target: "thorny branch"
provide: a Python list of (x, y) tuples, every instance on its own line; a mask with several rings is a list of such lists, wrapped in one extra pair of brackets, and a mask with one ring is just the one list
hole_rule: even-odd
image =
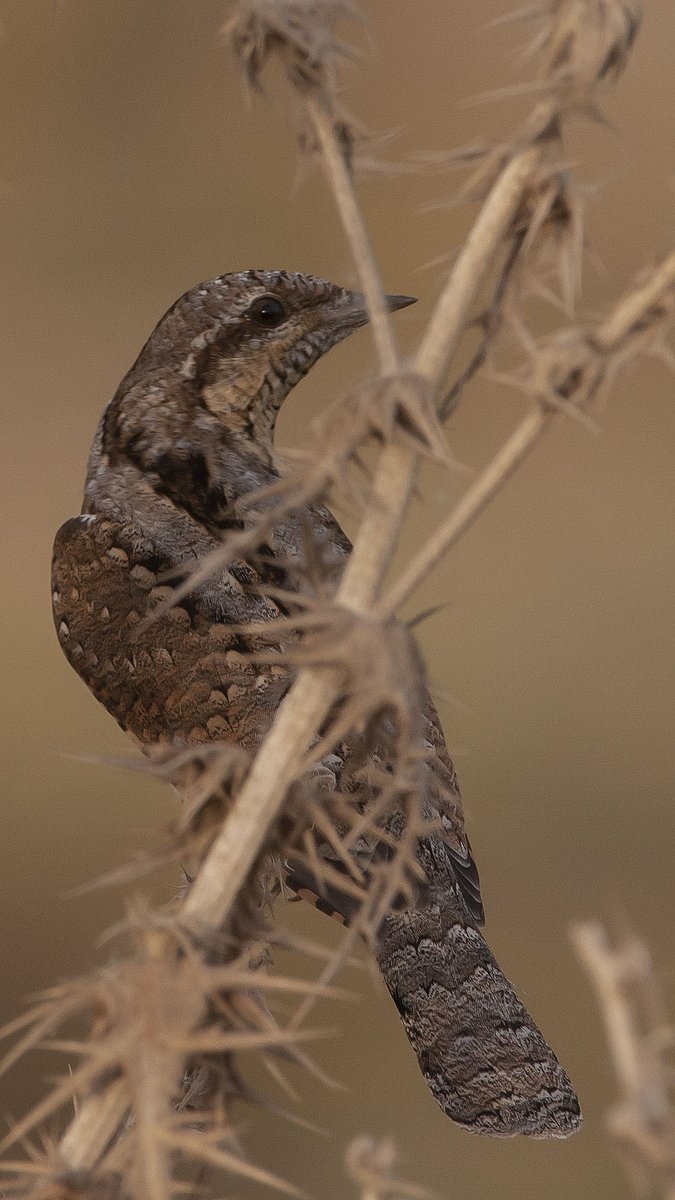
[(476, 373), (486, 362), (488, 353), (497, 336), (503, 316), (503, 309), (523, 248), (525, 233), (521, 232), (514, 237), (503, 268), (499, 276), (490, 305), (477, 321), (481, 331), (480, 341), (470, 360), (444, 396), (439, 407), (439, 418), (443, 423), (454, 413), (464, 391)]
[[(334, 692), (335, 674), (315, 669), (301, 672), (285, 701), (226, 823), (188, 897), (186, 915), (196, 923), (221, 924), (247, 876), (266, 831), (281, 808), (289, 786), (299, 772), (299, 759), (327, 716)], [(539, 129), (532, 145), (514, 155), (497, 179), (452, 272), (416, 359), (416, 373), (438, 388), (469, 318), (472, 304), (493, 263), (494, 257), (517, 214), (532, 174), (540, 162), (545, 141)], [(395, 440), (383, 450), (366, 511), (336, 598), (337, 603), (367, 613), (376, 600), (410, 501), (420, 457)], [(347, 213), (346, 232), (358, 227), (360, 242), (365, 237), (352, 181), (346, 165), (333, 175), (341, 214)], [(325, 109), (312, 105), (311, 115), (320, 114), (320, 142), (330, 147), (330, 163), (333, 169), (339, 158), (338, 132), (324, 119)], [(366, 264), (363, 280), (367, 296), (382, 294), (379, 279), (369, 273), (373, 254), (354, 254), (357, 269)], [(324, 101), (326, 78), (319, 71), (319, 82), (313, 85)], [(305, 72), (300, 73), (303, 94), (307, 86)]]
[[(361, 727), (382, 711), (382, 695), (364, 669), (326, 653), (332, 631), (350, 629), (356, 645), (375, 644), (382, 660), (395, 660), (402, 636), (391, 615), (476, 518), (561, 412), (583, 412), (627, 357), (660, 339), (674, 307), (675, 254), (632, 291), (595, 330), (571, 329), (538, 346), (523, 332), (528, 361), (517, 381), (532, 397), (534, 408), (394, 585), (385, 581), (424, 455), (450, 462), (438, 419), (445, 382), (485, 286), (498, 273), (482, 341), (470, 371), (478, 370), (505, 328), (527, 331), (517, 290), (521, 270), (536, 275), (545, 250), (556, 257), (565, 292), (576, 278), (582, 236), (569, 173), (556, 162), (564, 122), (578, 114), (596, 116), (598, 90), (623, 67), (638, 28), (637, 0), (553, 0), (542, 5), (531, 53), (537, 67), (534, 111), (509, 142), (483, 154), (465, 192), (483, 203), (452, 269), (411, 367), (402, 366), (353, 180), (353, 149), (361, 134), (338, 100), (336, 77), (347, 48), (335, 38), (334, 22), (353, 10), (345, 0), (240, 0), (228, 24), (226, 35), (249, 79), (256, 87), (269, 57), (280, 60), (303, 115), (302, 148), (318, 154), (328, 179), (370, 310), (381, 379), (364, 392), (347, 435), (338, 422), (311, 470), (301, 467), (252, 513), (258, 525), (226, 541), (220, 561), (257, 549), (276, 518), (291, 511), (297, 494), (323, 504), (331, 496), (373, 432), (382, 444), (353, 549), (335, 596), (316, 600), (316, 622), (324, 638), (306, 636), (295, 679), (262, 746), (250, 761), (226, 751), (208, 761), (197, 754), (162, 768), (181, 785), (187, 812), (171, 850), (172, 861), (186, 854), (195, 871), (185, 898), (170, 914), (130, 913), (133, 952), (128, 961), (77, 986), (59, 989), (7, 1031), (20, 1035), (19, 1052), (52, 1037), (63, 1024), (83, 1013), (90, 1014), (91, 1038), (77, 1044), (83, 1064), (5, 1139), (14, 1142), (74, 1096), (79, 1109), (59, 1144), (29, 1151), (29, 1163), (15, 1167), (29, 1197), (63, 1196), (74, 1182), (81, 1197), (119, 1196), (122, 1185), (135, 1200), (167, 1200), (175, 1193), (174, 1158), (199, 1161), (289, 1189), (241, 1156), (224, 1096), (243, 1094), (234, 1062), (242, 1047), (254, 1047), (277, 1078), (284, 1055), (312, 1069), (296, 1022), (280, 1029), (264, 1002), (269, 990), (298, 985), (248, 968), (265, 962), (264, 950), (250, 948), (261, 931), (259, 882), (270, 852), (288, 849), (269, 841), (281, 815), (304, 811), (305, 854), (313, 854), (310, 804), (303, 805), (302, 777), (348, 722)], [(380, 786), (381, 819), (392, 790), (414, 795), (416, 687), (422, 679), (415, 660), (404, 655), (406, 686), (395, 683), (399, 781)], [(389, 1150), (353, 1149), (349, 1166), (368, 1200), (416, 1191), (386, 1183), (391, 1167)], [(379, 878), (369, 917), (410, 884), (406, 874), (421, 820), (411, 802), (400, 855)], [(344, 844), (369, 832), (366, 815), (340, 811)], [(342, 718), (324, 729), (337, 692), (347, 697)], [(314, 799), (316, 821), (330, 841), (327, 816)], [(157, 1068), (147, 1091), (140, 1085), (152, 1062)], [(450, 395), (466, 382), (466, 370), (453, 383)], [(306, 999), (327, 989), (307, 984)], [(148, 1021), (150, 995), (157, 1021)]]
[(672, 1026), (667, 1019), (648, 947), (634, 935), (626, 932), (614, 947), (600, 922), (589, 921), (573, 925), (571, 936), (575, 949), (596, 990), (619, 1087), (620, 1100), (608, 1113), (608, 1128), (616, 1148), (639, 1190), (653, 1189), (667, 1200), (675, 1199), (675, 1106), (673, 1097), (672, 1066), (666, 1057), (673, 1044)]
[(362, 1200), (428, 1200), (428, 1193), (416, 1186), (398, 1179), (395, 1174), (396, 1156), (393, 1145), (388, 1141), (376, 1142), (366, 1137), (361, 1137), (354, 1140), (347, 1149), (346, 1162), (348, 1173), (359, 1188)]
[(648, 338), (656, 343), (671, 320), (675, 298), (675, 252), (641, 286), (636, 285), (596, 330), (563, 330), (543, 346), (536, 347), (526, 373), (519, 382), (522, 389), (531, 395), (536, 404), (459, 502), (439, 529), (430, 535), (422, 548), (393, 584), (379, 609), (385, 617), (396, 611), (413, 593), (434, 567), (469, 528), (534, 448), (559, 415), (575, 410), (582, 412), (591, 405), (604, 385), (612, 380), (617, 370), (638, 342), (642, 348)]
[[(473, 304), (501, 246), (522, 212), (549, 144), (559, 136), (559, 120), (587, 98), (593, 67), (599, 80), (607, 74), (609, 60), (615, 71), (631, 46), (636, 26), (630, 5), (617, 6), (626, 19), (617, 23), (614, 6), (605, 29), (595, 3), (576, 8), (577, 29), (565, 4), (554, 6), (541, 41), (551, 60), (547, 95), (514, 141), (514, 146), (489, 160), (496, 179), (449, 277), (415, 359), (415, 372), (436, 392), (442, 384), (463, 332), (471, 320)], [(261, 838), (283, 803), (287, 787), (298, 772), (298, 752), (302, 755), (329, 711), (334, 676), (316, 669), (301, 672), (285, 700), (232, 813), (188, 899), (190, 918), (199, 922), (222, 921), (248, 872)], [(353, 137), (350, 124), (335, 104), (333, 86), (334, 60), (340, 49), (326, 30), (316, 39), (310, 38), (301, 21), (301, 6), (291, 0), (284, 6), (276, 6), (273, 39), (284, 38), (278, 24), (286, 12), (284, 52), (288, 78), (308, 106), (347, 235), (357, 237), (352, 249), (368, 301), (373, 303), (382, 365), (388, 366), (395, 356), (383, 331), (389, 328), (379, 279), (360, 214), (349, 164)], [(421, 456), (395, 438), (382, 450), (365, 513), (336, 598), (337, 603), (373, 616), (389, 563), (407, 512)], [(269, 4), (247, 3), (239, 7), (228, 28), (229, 35), (251, 78), (257, 79), (272, 45), (268, 17)], [(222, 890), (223, 866), (235, 869), (225, 897)], [(329, 48), (326, 62), (319, 61), (316, 44)], [(591, 49), (585, 40), (589, 30), (582, 23), (585, 15), (593, 35)], [(213, 907), (216, 880), (221, 881), (217, 907)], [(324, 20), (327, 13), (314, 5), (311, 12)]]

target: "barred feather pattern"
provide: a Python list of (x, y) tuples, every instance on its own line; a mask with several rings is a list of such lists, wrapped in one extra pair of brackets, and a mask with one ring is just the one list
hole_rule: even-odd
[[(70, 663), (117, 721), (145, 751), (227, 743), (254, 754), (292, 680), (289, 659), (269, 657), (269, 637), (240, 634), (245, 624), (274, 628), (274, 641), (289, 610), (275, 596), (275, 587), (299, 596), (308, 588), (307, 529), (311, 530), (311, 555), (322, 564), (327, 588), (338, 578), (351, 546), (328, 510), (312, 504), (286, 513), (265, 534), (264, 552), (222, 566), (173, 608), (163, 607), (173, 578), (222, 544), (224, 535), (255, 520), (255, 506), (237, 514), (238, 501), (279, 481), (272, 443), (275, 413), (291, 387), (325, 351), (367, 320), (363, 298), (310, 276), (252, 270), (211, 280), (181, 297), (160, 322), (104, 413), (91, 453), (82, 514), (65, 523), (54, 541), (53, 606), (58, 638)], [(566, 1074), (493, 957), (478, 928), (483, 918), (478, 879), (466, 836), (459, 788), (433, 705), (422, 690), (420, 701), (424, 762), (419, 772), (420, 812), (433, 826), (419, 837), (416, 855), (421, 883), (383, 915), (372, 938), (376, 958), (433, 1096), (453, 1120), (470, 1130), (500, 1136), (566, 1137), (580, 1124), (579, 1104)], [(301, 858), (289, 867), (288, 884), (348, 922), (355, 915), (355, 894), (340, 884), (341, 862), (323, 845), (331, 883), (316, 879)], [(368, 788), (355, 768), (358, 741), (345, 736), (321, 765), (337, 792), (348, 787), (359, 812), (368, 809)], [(361, 851), (361, 868), (389, 849), (371, 839)], [(387, 817), (389, 832), (402, 829), (402, 815)], [(386, 749), (378, 749), (377, 764), (386, 768)], [(400, 307), (407, 298), (391, 297), (391, 308)]]

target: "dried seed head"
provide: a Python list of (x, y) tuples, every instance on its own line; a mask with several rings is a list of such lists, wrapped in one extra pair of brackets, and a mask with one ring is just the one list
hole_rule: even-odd
[(299, 88), (324, 88), (333, 78), (337, 62), (350, 53), (348, 47), (336, 38), (333, 31), (333, 23), (341, 17), (354, 14), (354, 9), (349, 0), (243, 0), (223, 27), (223, 32), (251, 85), (260, 89), (260, 76), (270, 57), (277, 54), (284, 65), (290, 81)]
[(392, 1142), (387, 1139), (378, 1142), (368, 1137), (362, 1136), (352, 1141), (346, 1152), (346, 1165), (350, 1176), (361, 1190), (363, 1197), (369, 1197), (373, 1200), (400, 1200), (404, 1197), (422, 1200), (430, 1194), (425, 1190), (396, 1178), (394, 1171), (396, 1166), (396, 1153)]
[(623, 70), (640, 25), (641, 7), (639, 0), (554, 0), (541, 13), (542, 27), (529, 49), (540, 58), (542, 75), (559, 89), (572, 92), (593, 87), (605, 80), (614, 78)]
[[(342, 17), (357, 15), (350, 0), (241, 0), (223, 31), (250, 85), (260, 91), (262, 71), (270, 58), (277, 57), (292, 88), (303, 98), (313, 97), (320, 102), (345, 161), (351, 163), (356, 145), (367, 140), (364, 131), (343, 106), (338, 98), (337, 69), (340, 62), (352, 54), (351, 49), (334, 35), (334, 23)], [(299, 145), (304, 154), (313, 155), (319, 150), (314, 119), (304, 109), (300, 116)]]
[(564, 167), (543, 165), (533, 178), (523, 197), (522, 205), (514, 221), (514, 232), (524, 234), (521, 252), (521, 260), (528, 258), (534, 266), (551, 267), (558, 278), (563, 306), (570, 313), (579, 290), (584, 242), (584, 198), (570, 171)]

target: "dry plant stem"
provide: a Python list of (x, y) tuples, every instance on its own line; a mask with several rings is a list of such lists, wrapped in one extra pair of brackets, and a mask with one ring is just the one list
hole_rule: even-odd
[[(411, 595), (452, 546), (459, 540), (539, 441), (559, 413), (556, 409), (540, 407), (530, 412), (453, 510), (444, 524), (428, 538), (422, 549), (411, 561), (388, 593), (385, 604), (380, 606), (380, 616), (391, 616)], [(614, 310), (593, 335), (594, 346), (607, 356), (619, 351), (622, 342), (641, 321), (648, 321), (650, 312), (675, 284), (675, 251), (642, 287), (635, 288)], [(590, 394), (580, 393), (573, 401), (581, 410), (595, 393), (592, 389)]]
[(556, 414), (552, 410), (533, 409), (526, 417), (455, 507), (445, 523), (433, 534), (428, 537), (421, 551), (414, 557), (389, 590), (386, 599), (380, 607), (380, 613), (383, 618), (396, 612), (449, 550), (463, 535), (527, 456), (545, 432)]
[[(182, 918), (200, 928), (223, 925), (280, 811), (291, 783), (299, 774), (305, 749), (328, 713), (334, 696), (334, 672), (314, 669), (300, 672), (276, 719), (219, 836), (183, 904)], [(351, 175), (328, 114), (319, 102), (308, 97), (307, 104), (321, 148), (328, 175), (360, 275), (361, 284), (369, 306), (381, 366), (384, 373), (396, 373), (399, 364), (375, 262), (356, 198)], [(385, 472), (384, 487), (375, 485), (374, 507), (376, 519), (357, 541), (363, 548), (356, 568), (346, 573), (338, 599), (356, 609), (369, 604), (381, 579), (380, 563), (388, 563), (414, 480), (413, 474), (403, 497), (397, 460), (405, 461), (409, 454), (394, 446), (389, 453), (392, 470)], [(97, 1160), (123, 1118), (124, 1108), (96, 1117), (96, 1098), (86, 1101), (61, 1142), (64, 1155), (71, 1165), (91, 1164)], [(382, 517), (394, 502), (399, 516), (386, 527), (386, 538), (381, 538)], [(380, 540), (381, 553), (373, 553), (373, 539)]]
[(603, 1017), (611, 1055), (622, 1095), (620, 1103), (610, 1111), (608, 1124), (619, 1151), (640, 1191), (663, 1195), (663, 1200), (675, 1200), (675, 1112), (672, 1099), (672, 1069), (663, 1052), (672, 1045), (672, 1032), (661, 1010), (660, 998), (647, 947), (635, 937), (628, 936), (614, 949), (610, 944), (605, 930), (599, 922), (589, 921), (572, 926), (571, 937), (575, 949), (595, 988)]
[(613, 1063), (615, 1067), (621, 1089), (625, 1096), (635, 1095), (641, 1088), (644, 1074), (641, 1064), (640, 1046), (635, 1037), (634, 1026), (629, 1007), (626, 1002), (622, 980), (621, 961), (619, 955), (610, 949), (605, 931), (599, 923), (590, 921), (574, 925), (571, 930), (571, 937), (576, 952), (595, 987), (604, 1019)]
[[(301, 770), (303, 755), (329, 711), (335, 693), (333, 672), (315, 668), (301, 671), (284, 702), (223, 827), (184, 902), (181, 917), (200, 928), (223, 925), (281, 809), (289, 787)], [(540, 142), (515, 156), (499, 176), (451, 273), (414, 366), (435, 386), (439, 386), (470, 315), (470, 309), (518, 210), (530, 174), (539, 162), (544, 148)], [(414, 485), (419, 456), (407, 448), (391, 443), (382, 453), (373, 488), (370, 508), (359, 532), (336, 601), (363, 612), (373, 609)], [(373, 299), (376, 310), (381, 289), (354, 193), (351, 177), (333, 130), (324, 113), (315, 126), (348, 236), (355, 236), (355, 257), (369, 305)], [(113, 1096), (87, 1098), (63, 1139), (60, 1149), (69, 1165), (81, 1167), (94, 1165), (124, 1119), (127, 1101), (113, 1089)], [(389, 348), (385, 313), (377, 348), (382, 362), (397, 368), (395, 348)]]
[[(331, 671), (303, 670), (281, 708), (246, 782), (183, 907), (183, 917), (208, 926), (224, 921), (262, 845), (268, 829), (282, 806), (288, 787), (298, 771), (304, 749), (326, 715), (332, 700), (333, 679)], [(556, 412), (536, 409), (531, 412), (422, 553), (411, 564), (386, 602), (388, 612), (403, 602), (453, 542), (461, 536), (542, 435)], [(75, 1170), (97, 1163), (128, 1110), (125, 1089), (116, 1083), (99, 1096), (87, 1098), (65, 1135), (60, 1148), (65, 1161)], [(642, 287), (633, 290), (598, 329), (594, 341), (601, 350), (610, 354), (636, 325), (649, 314), (675, 282), (675, 256), (674, 252)], [(396, 469), (414, 456), (400, 447), (391, 446), (383, 452), (379, 473), (394, 490), (397, 484)], [(495, 244), (509, 223), (503, 210), (504, 226), (491, 228)], [(358, 575), (352, 595), (358, 595)], [(459, 276), (468, 279), (465, 270)], [(669, 1199), (675, 1200), (675, 1189)]]
[[(375, 597), (392, 554), (414, 485), (416, 460), (409, 451), (396, 446), (390, 446), (383, 452), (370, 498), (370, 504), (362, 523), (339, 592), (339, 602), (362, 613), (371, 604)], [(320, 99), (310, 95), (304, 100), (322, 152), (324, 166), (367, 302), (381, 373), (386, 376), (396, 374), (400, 365), (378, 270), (358, 202), (351, 171), (336, 133), (334, 122)]]
[[(301, 672), (283, 704), (222, 830), (195, 881), (182, 909), (184, 917), (202, 927), (223, 924), (283, 803), (287, 789), (297, 775), (302, 755), (330, 709), (334, 673), (315, 669)], [(470, 308), (519, 207), (526, 184), (542, 154), (541, 144), (518, 153), (498, 178), (455, 265), (432, 322), (434, 334), (425, 338), (415, 365), (435, 385), (440, 382), (466, 324)], [(382, 451), (368, 512), (359, 531), (337, 595), (337, 602), (363, 612), (372, 608), (397, 539), (414, 483), (419, 456), (407, 448), (393, 443)], [(331, 122), (320, 105), (313, 101), (310, 114), (318, 113), (317, 134), (328, 151), (329, 171), (348, 236), (358, 229), (358, 244), (354, 248), (356, 262), (368, 241), (355, 197), (351, 178)], [(366, 269), (362, 282), (376, 292), (381, 290), (373, 262), (373, 276)], [(372, 263), (370, 250), (364, 262)]]
[(453, 415), (467, 386), (485, 362), (489, 348), (496, 335), (501, 319), (501, 308), (520, 259), (526, 236), (524, 231), (520, 231), (513, 239), (511, 247), (499, 276), (492, 300), (482, 319), (483, 331), (479, 345), (466, 366), (443, 398), (438, 410), (439, 419), (443, 424)]
[(673, 251), (660, 267), (651, 273), (648, 279), (642, 286), (634, 288), (615, 308), (613, 312), (604, 320), (595, 334), (595, 340), (604, 351), (609, 352), (617, 348), (630, 331), (649, 316), (650, 310), (659, 305), (666, 292), (675, 285), (675, 251)]
[(182, 906), (182, 918), (200, 927), (218, 927), (224, 923), (261, 850), (269, 830), (279, 813), (290, 786), (299, 773), (307, 744), (328, 713), (335, 693), (335, 672), (325, 669), (307, 669), (300, 672), (291, 690), (283, 703), (225, 823)]
[(420, 458), (402, 445), (390, 443), (382, 452), (364, 516), (347, 565), (338, 595), (339, 602), (362, 613), (368, 611), (375, 602), (396, 545), (401, 526), (414, 488)]
[[(303, 753), (328, 713), (333, 695), (334, 673), (318, 668), (301, 671), (284, 702), (226, 822), (183, 905), (182, 917), (198, 925), (215, 926), (224, 923), (282, 806), (290, 784), (301, 769)], [(440, 385), (471, 313), (470, 309), (517, 212), (529, 178), (540, 161), (545, 143), (541, 138), (511, 159), (497, 180), (454, 267), (416, 359), (415, 368), (435, 389)], [(419, 458), (413, 451), (394, 444), (383, 450), (374, 485), (369, 513), (362, 526), (340, 588), (337, 602), (361, 611), (372, 611), (410, 500)], [(380, 364), (384, 374), (398, 371), (398, 360), (375, 263), (355, 197), (350, 171), (328, 111), (317, 98), (305, 96), (325, 165), (369, 305)], [(125, 1094), (117, 1084), (101, 1095), (86, 1099), (60, 1146), (65, 1159), (73, 1168), (96, 1164), (128, 1110)], [(550, 414), (534, 413), (499, 469), (485, 485), (478, 512), (508, 472), (512, 471), (539, 435), (539, 423), (550, 420)], [(469, 511), (464, 521), (465, 528), (473, 517)]]
[[(471, 308), (520, 206), (524, 190), (543, 153), (543, 145), (539, 143), (519, 153), (507, 164), (492, 189), (454, 266), (415, 360), (414, 369), (436, 389), (440, 386), (470, 317)], [(339, 599), (343, 603), (363, 608), (374, 603), (384, 578), (414, 486), (420, 457), (408, 448), (392, 442), (382, 453), (374, 482), (370, 505), (363, 522), (345, 573)]]
[(336, 134), (333, 120), (321, 98), (311, 94), (304, 100), (322, 152), (322, 160), (358, 273), (362, 289), (366, 298), (370, 321), (379, 361), (380, 370), (383, 375), (395, 374), (400, 366), (388, 311), (385, 304), (382, 284), (370, 241), (357, 200), (350, 168)]
[(415, 359), (415, 370), (436, 389), (442, 384), (468, 320), (471, 307), (491, 267), (495, 257), (518, 210), (525, 190), (542, 157), (544, 141), (540, 138), (535, 144), (520, 152), (506, 165), (492, 189), (465, 243), (437, 305)]
[(397, 1178), (395, 1174), (396, 1158), (393, 1144), (388, 1140), (376, 1141), (368, 1137), (360, 1137), (353, 1140), (347, 1149), (346, 1158), (347, 1170), (359, 1189), (361, 1200), (391, 1200), (406, 1197), (410, 1200), (430, 1200), (429, 1192)]
[(108, 1085), (98, 1094), (89, 1096), (82, 1104), (60, 1143), (60, 1154), (71, 1170), (86, 1170), (101, 1159), (111, 1139), (124, 1120), (129, 1108), (128, 1092), (124, 1081), (120, 1079)]

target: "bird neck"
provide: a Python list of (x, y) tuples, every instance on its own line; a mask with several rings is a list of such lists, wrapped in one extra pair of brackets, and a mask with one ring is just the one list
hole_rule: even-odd
[(265, 466), (273, 467), (275, 459), (273, 442), (277, 416), (289, 390), (286, 378), (269, 369), (259, 382), (255, 391), (251, 391), (251, 379), (244, 381), (237, 377), (222, 377), (202, 388), (201, 397), (203, 405), (217, 420), (219, 427), (226, 431), (228, 442), (241, 448), (242, 453), (249, 457), (257, 457)]
[[(244, 419), (245, 406), (211, 407), (193, 395), (187, 396), (183, 388), (169, 389), (164, 379), (162, 387), (144, 385), (141, 395), (137, 386), (126, 393), (119, 392), (104, 413), (92, 448), (86, 482), (84, 511), (97, 513), (112, 494), (121, 498), (126, 490), (126, 503), (133, 505), (138, 488), (129, 486), (136, 480), (143, 495), (149, 487), (189, 514), (214, 533), (238, 523), (235, 512), (238, 499), (277, 480), (279, 474), (274, 461), (272, 439), (276, 409), (272, 408), (264, 436), (262, 421), (256, 426)], [(261, 397), (259, 409), (262, 414), (266, 407)]]

